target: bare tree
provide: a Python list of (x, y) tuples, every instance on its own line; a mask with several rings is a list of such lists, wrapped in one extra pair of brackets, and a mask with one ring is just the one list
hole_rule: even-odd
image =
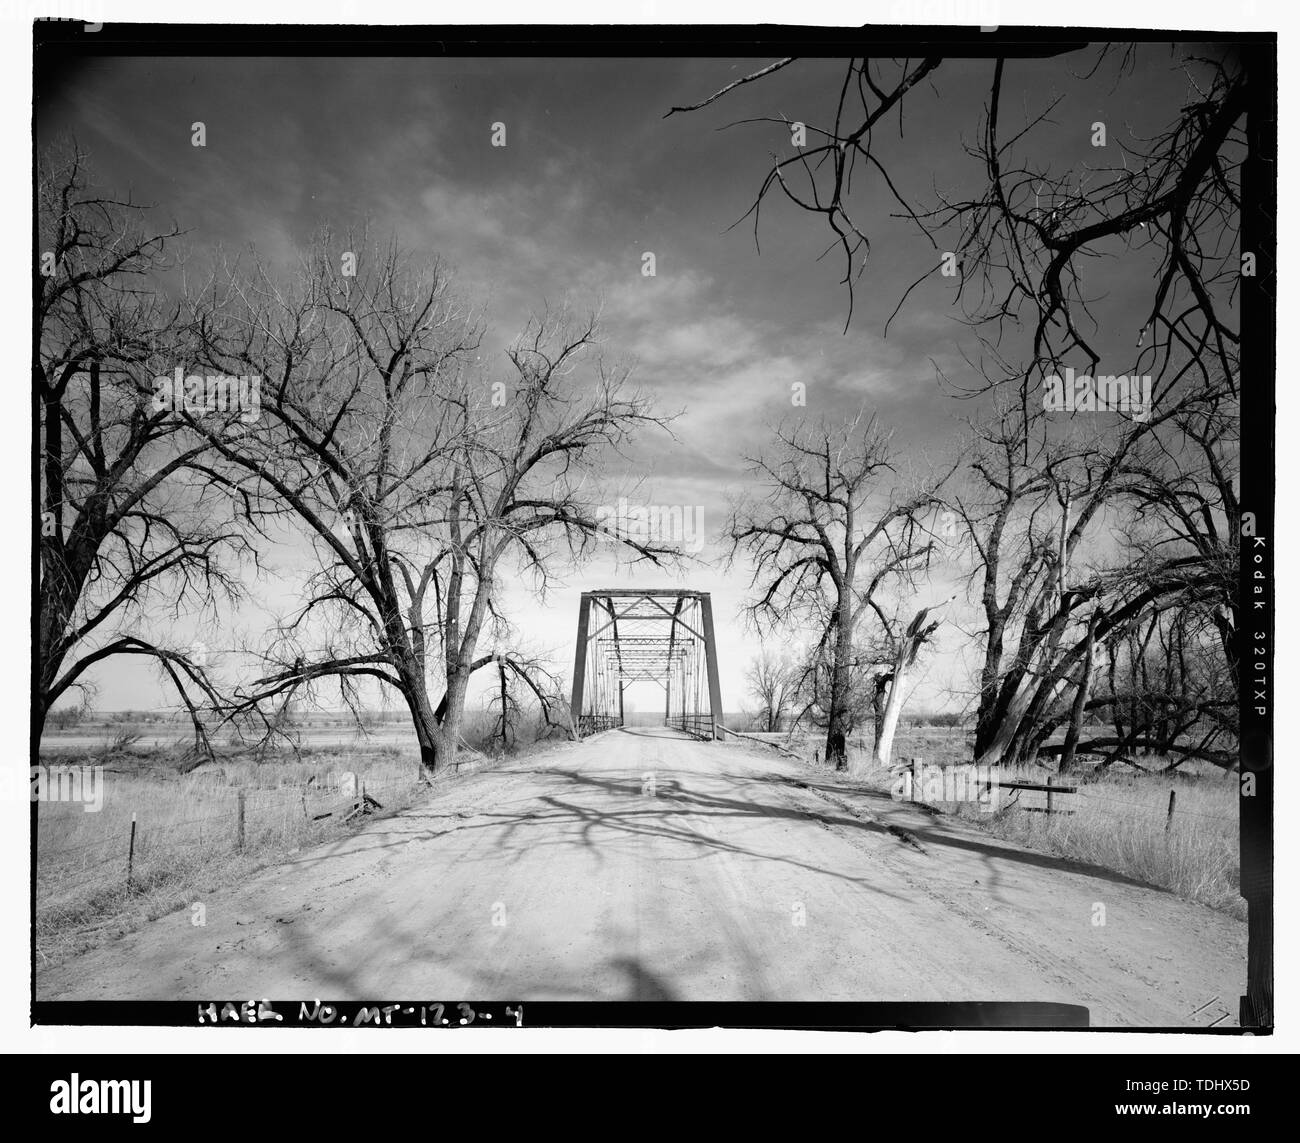
[(179, 234), (175, 227), (152, 227), (146, 207), (95, 188), (81, 153), (74, 148), (45, 155), (38, 173), (39, 268), (34, 281), (39, 345), (34, 365), (40, 453), (40, 577), (37, 602), (39, 640), (34, 714), (38, 733), (52, 706), (72, 688), (85, 686), (89, 669), (119, 655), (152, 658), (174, 688), (194, 727), (197, 746), (207, 747), (203, 710), (221, 702), (208, 667), (189, 645), (178, 646), (164, 635), (166, 616), (197, 615), (240, 591), (231, 566), (242, 557), (256, 559), (243, 534), (227, 471), (215, 465), (210, 440), (242, 431), (239, 410), (206, 409), (207, 435), (192, 432), (193, 419), (174, 407), (153, 379), (183, 368), (193, 344), (191, 321), (178, 303), (167, 298), (166, 275), (173, 266), (166, 249)]
[(1052, 716), (1066, 691), (1088, 686), (1097, 645), (1122, 639), (1131, 626), (1165, 610), (1210, 607), (1231, 626), (1235, 546), (1222, 493), (1236, 467), (1222, 447), (1201, 471), (1183, 462), (1177, 443), (1187, 438), (1187, 419), (1199, 424), (1207, 398), (1198, 388), (1183, 394), (1169, 390), (1167, 408), (1145, 421), (1090, 431), (1046, 425), (1042, 412), (1026, 418), (1014, 402), (1003, 403), (985, 423), (971, 423), (976, 437), (964, 487), (948, 498), (961, 523), (969, 559), (968, 579), (983, 615), (975, 743), (976, 758), (985, 764), (1032, 759), (1061, 719)]
[[(888, 694), (882, 709), (877, 708), (875, 740), (873, 755), (877, 766), (890, 766), (894, 738), (903, 707), (909, 675), (923, 646), (931, 639), (942, 621), (928, 619), (935, 607), (927, 606), (919, 609), (904, 629), (896, 636), (891, 630), (890, 638), (894, 651), (888, 674), (877, 673), (876, 680), (888, 679)], [(878, 684), (875, 690), (878, 702), (883, 690)]]
[(765, 732), (779, 731), (789, 712), (796, 694), (798, 675), (795, 665), (787, 658), (764, 648), (760, 655), (751, 661), (745, 672), (745, 679), (749, 694), (758, 704), (757, 716)]
[[(776, 155), (749, 209), (757, 240), (761, 207), (773, 190), (823, 222), (843, 257), (851, 319), (854, 288), (872, 248), (853, 196), (890, 196), (932, 254), (893, 312), (928, 278), (952, 275), (955, 308), (979, 345), (962, 397), (1013, 390), (1016, 408), (1000, 402), (991, 431), (978, 429), (979, 510), (963, 513), (975, 557), (972, 580), (984, 617), (975, 749), (983, 761), (1034, 756), (1064, 693), (1087, 689), (1089, 658), (1159, 610), (1210, 609), (1230, 676), (1236, 679), (1236, 506), (1231, 458), (1237, 384), (1240, 174), (1247, 151), (1244, 127), (1247, 77), (1240, 57), (1188, 53), (1181, 61), (1188, 94), (1173, 111), (1167, 127), (1148, 138), (1124, 137), (1117, 123), (1089, 169), (1057, 168), (1035, 149), (1063, 95), (1032, 108), (1006, 97), (1017, 63), (999, 57), (988, 62), (989, 87), (974, 142), (966, 147), (977, 182), (973, 195), (938, 190), (930, 203), (905, 198), (889, 168), (907, 157), (903, 105), (929, 86), (941, 93), (949, 63), (938, 57), (847, 61), (829, 122), (802, 124), (808, 143), (791, 156)], [(1096, 375), (1103, 359), (1121, 361), (1114, 374), (1154, 378), (1150, 420), (1111, 428), (1111, 439), (1073, 440), (1038, 409), (1034, 383), (1046, 384), (1071, 362)], [(1155, 282), (1128, 338), (1117, 338), (1092, 308), (1123, 275)], [(1091, 75), (1105, 71), (1119, 85), (1140, 65), (1143, 47), (1070, 48)], [(1095, 558), (1102, 524), (1126, 530), (1135, 518), (1153, 524), (1126, 561)], [(798, 61), (784, 58), (722, 88), (684, 112), (766, 88)], [(774, 124), (789, 143), (790, 122), (783, 117), (756, 117), (742, 122)]]
[[(925, 567), (934, 546), (922, 522), (922, 511), (938, 503), (940, 478), (901, 498), (881, 485), (895, 475), (887, 435), (862, 414), (836, 429), (825, 424), (775, 429), (776, 446), (770, 456), (750, 459), (764, 494), (738, 505), (728, 526), (733, 558), (743, 552), (753, 560), (749, 617), (762, 631), (797, 620), (817, 634), (813, 663), (825, 652), (829, 668), (826, 758), (837, 770), (847, 768), (847, 740), (852, 719), (850, 696), (857, 630), (869, 616), (887, 629), (892, 626), (883, 601), (887, 588), (907, 584)], [(902, 694), (905, 677), (892, 677), (890, 687)]]
[[(263, 266), (231, 271), (211, 287), (222, 295), (224, 322), (205, 332), (212, 360), (259, 369), (266, 378), (264, 430), (216, 446), (246, 473), (245, 488), (259, 499), (263, 520), (286, 517), (311, 537), (319, 562), (302, 606), (280, 624), (262, 653), (267, 669), (244, 693), (239, 709), (252, 710), (328, 679), (338, 683), (345, 700), (356, 704), (358, 682), (369, 679), (397, 691), (410, 711), (424, 771), (433, 774), (455, 759), (468, 687), (473, 672), (501, 660), (540, 695), (549, 692), (526, 657), (477, 650), (485, 630), (496, 619), (503, 562), (514, 558), (544, 591), (552, 560), (582, 556), (602, 531), (590, 499), (594, 468), (639, 429), (664, 423), (627, 384), (627, 371), (608, 367), (595, 351), (595, 322), (573, 324), (565, 314), (545, 314), (510, 348), (513, 388), (491, 385), (476, 364), (482, 329), (437, 262), (420, 263), (394, 246), (374, 248), (354, 239), (339, 245), (326, 233), (308, 253), (295, 280), (285, 283)], [(623, 541), (636, 557), (657, 560), (669, 553), (655, 545)], [(435, 703), (430, 680), (444, 691)]]
[[(1237, 764), (1236, 740), (1238, 734), (1237, 695), (1224, 676), (1216, 626), (1203, 608), (1166, 608), (1147, 613), (1098, 647), (1096, 678), (1091, 690), (1076, 691), (1070, 731), (1063, 744), (1041, 745), (1037, 751), (1045, 756), (1059, 755), (1065, 769), (1076, 718), (1079, 726), (1075, 752), (1099, 755), (1103, 767), (1121, 759), (1136, 767), (1138, 756), (1162, 756), (1171, 770), (1191, 759), (1208, 761), (1227, 769)], [(1065, 716), (1061, 709), (1052, 709), (1044, 717), (1040, 735), (1048, 737)], [(1084, 733), (1085, 719), (1091, 732)]]
[[(1004, 97), (1009, 62), (1000, 56), (988, 62), (989, 86), (976, 143), (967, 149), (982, 173), (980, 193), (967, 199), (938, 194), (937, 204), (908, 201), (890, 174), (890, 164), (907, 160), (903, 110), (909, 94), (942, 83), (948, 62), (938, 55), (900, 60), (857, 58), (847, 60), (830, 121), (802, 123), (808, 142), (790, 156), (775, 154), (749, 210), (757, 238), (762, 204), (775, 189), (797, 207), (821, 219), (843, 256), (852, 316), (853, 288), (871, 252), (871, 237), (857, 220), (852, 193), (872, 198), (875, 190), (897, 202), (905, 219), (940, 257), (903, 295), (946, 266), (956, 267), (957, 299), (971, 323), (995, 347), (1009, 328), (1028, 327), (1032, 344), (1023, 369), (1012, 371), (1024, 383), (1055, 368), (1073, 350), (1095, 365), (1102, 357), (1085, 334), (1092, 321), (1084, 266), (1102, 257), (1135, 259), (1157, 271), (1151, 307), (1133, 333), (1144, 358), (1141, 369), (1159, 371), (1188, 353), (1228, 377), (1238, 336), (1225, 313), (1240, 271), (1235, 237), (1239, 207), (1239, 168), (1245, 154), (1246, 75), (1237, 58), (1211, 59), (1192, 50), (1182, 61), (1190, 97), (1181, 103), (1170, 126), (1151, 139), (1110, 138), (1121, 162), (1091, 169), (1054, 171), (1030, 152), (1064, 95), (1057, 95), (1006, 128)], [(1119, 84), (1140, 65), (1135, 45), (1050, 51), (1077, 56), (1089, 76), (1108, 66)], [(731, 83), (694, 105), (671, 108), (670, 114), (697, 111), (753, 82), (770, 85), (772, 76), (798, 62), (787, 57)], [(791, 122), (783, 117), (757, 116), (739, 122), (774, 124), (789, 146)], [(887, 127), (897, 120), (895, 151)]]
[(511, 370), (509, 396), (501, 410), (474, 408), (466, 391), (459, 399), (463, 431), (450, 460), (450, 480), (445, 521), (447, 544), (439, 560), (425, 567), (428, 575), (446, 561), (442, 631), (446, 692), (438, 713), (448, 743), (456, 738), (470, 676), (486, 663), (475, 651), (486, 620), (494, 611), (494, 593), (504, 560), (510, 560), (540, 595), (546, 593), (557, 563), (567, 566), (591, 553), (598, 542), (612, 543), (635, 562), (673, 563), (680, 555), (670, 544), (610, 530), (598, 511), (610, 485), (596, 475), (640, 431), (665, 427), (668, 419), (655, 412), (649, 400), (630, 387), (630, 369), (607, 362), (598, 352), (596, 316), (577, 321), (563, 310), (536, 316), (508, 351)]
[[(238, 441), (213, 441), (225, 459), (243, 471), (242, 491), (254, 501), (262, 528), (288, 524), (308, 535), (319, 567), (303, 590), (304, 603), (272, 629), (260, 651), (265, 673), (242, 691), (231, 715), (250, 714), (274, 726), (274, 711), (308, 695), (325, 679), (337, 682), (344, 702), (359, 711), (359, 683), (370, 679), (393, 688), (407, 704), (426, 766), (432, 763), (436, 725), (426, 677), (426, 645), (430, 628), (423, 614), (427, 584), (406, 590), (405, 569), (441, 549), (426, 533), (440, 522), (446, 485), (443, 461), (458, 430), (459, 409), (447, 396), (479, 342), (479, 329), (438, 264), (410, 268), (396, 248), (374, 249), (352, 241), (335, 250), (327, 233), (305, 254), (296, 276), (288, 279), (260, 265), (225, 267), (207, 287), (207, 311), (220, 316), (202, 329), (208, 359), (219, 369), (254, 372), (263, 378), (262, 419)], [(351, 275), (347, 255), (357, 258), (357, 274)]]
[(499, 741), (501, 750), (505, 752), (518, 742), (519, 731), (527, 716), (531, 702), (536, 702), (538, 737), (542, 737), (554, 730), (569, 732), (569, 709), (562, 693), (562, 680), (552, 671), (541, 657), (525, 655), (517, 651), (509, 654), (497, 651), (495, 661), (497, 679), (491, 693), (487, 710), (494, 715), (491, 737)]
[(972, 558), (970, 581), (978, 593), (984, 623), (975, 742), (976, 759), (986, 764), (999, 762), (1018, 735), (1041, 680), (1052, 670), (1062, 643), (1080, 608), (1096, 599), (1095, 585), (1075, 586), (1070, 571), (1113, 484), (1115, 465), (1108, 462), (1100, 440), (1043, 442), (1026, 458), (1024, 452), (1033, 421), (1024, 417), (1016, 404), (1001, 407), (987, 424), (974, 426), (977, 442), (969, 467), (973, 492), (955, 493), (951, 500), (964, 526)]

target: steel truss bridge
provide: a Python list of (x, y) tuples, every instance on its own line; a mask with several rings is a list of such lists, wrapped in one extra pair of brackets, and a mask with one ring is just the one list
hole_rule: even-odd
[(580, 598), (571, 707), (574, 730), (578, 737), (624, 725), (624, 688), (631, 682), (653, 682), (663, 687), (665, 724), (705, 740), (723, 737), (718, 667), (710, 595), (706, 592), (666, 589), (621, 589), (585, 591)]

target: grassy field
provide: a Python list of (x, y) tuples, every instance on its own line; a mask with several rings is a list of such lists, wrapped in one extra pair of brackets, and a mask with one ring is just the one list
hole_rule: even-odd
[[(1072, 779), (1080, 791), (1062, 801), (1074, 814), (1030, 813), (1017, 801), (996, 810), (983, 824), (996, 835), (1043, 851), (1109, 868), (1244, 919), (1246, 905), (1239, 893), (1239, 860), (1236, 780), (1216, 770), (1213, 774), (1144, 775), (1121, 770), (1117, 772), (1080, 773)], [(957, 811), (967, 818), (980, 818), (979, 810), (964, 805)], [(1174, 814), (1166, 820), (1170, 791), (1176, 794)], [(1025, 779), (1042, 782), (1046, 773), (1041, 771)]]
[[(201, 900), (204, 894), (235, 882), (260, 866), (283, 859), (301, 847), (352, 829), (334, 817), (312, 819), (343, 803), (339, 776), (350, 770), (387, 812), (407, 806), (418, 793), (414, 759), (389, 748), (368, 754), (321, 751), (297, 760), (255, 762), (233, 756), (181, 776), (164, 755), (116, 754), (89, 759), (89, 765), (102, 765), (103, 805), (99, 812), (87, 812), (79, 802), (38, 802), (36, 889), (36, 944), (38, 964), (51, 964), (165, 913)], [(64, 753), (41, 755), (46, 766), (80, 761)], [(132, 817), (136, 823), (130, 884), (127, 879)], [(243, 791), (243, 845), (239, 843), (239, 795)]]
[[(260, 760), (233, 742), (217, 742), (217, 758), (191, 770), (188, 736), (172, 725), (111, 719), (45, 735), (40, 760), (44, 766), (98, 767), (104, 803), (95, 813), (76, 801), (38, 801), (35, 929), (38, 966), (55, 963), (170, 911), (199, 902), (207, 892), (238, 882), (256, 868), (284, 860), (299, 849), (357, 828), (325, 814), (346, 802), (339, 782), (349, 771), (386, 814), (408, 806), (422, 793), (417, 752), (409, 726), (380, 724), (360, 733), (343, 718), (308, 719), (295, 729), (298, 750), (286, 747)], [(498, 746), (489, 739), (492, 719), (485, 711), (468, 715), (459, 771), (490, 765)], [(128, 859), (134, 817), (135, 841), (128, 884)], [(242, 845), (239, 830), (240, 794), (244, 803)]]
[[(963, 817), (997, 837), (1069, 859), (1102, 866), (1243, 919), (1246, 905), (1239, 894), (1238, 803), (1236, 775), (1207, 764), (1186, 764), (1171, 774), (1150, 773), (1168, 764), (1162, 757), (1139, 758), (1140, 770), (1121, 762), (1103, 769), (1084, 757), (1068, 779), (1079, 793), (1054, 798), (1054, 808), (1073, 809), (1074, 814), (1034, 812), (1045, 808), (1044, 793), (1002, 791), (993, 813), (977, 804), (926, 797), (937, 809)], [(897, 762), (919, 756), (928, 766), (944, 768), (968, 762), (973, 753), (970, 735), (962, 730), (925, 727), (900, 730), (893, 756)], [(888, 792), (895, 783), (891, 773), (871, 767), (869, 742), (854, 740), (850, 749), (850, 765), (859, 769), (865, 784)], [(1045, 783), (1048, 776), (1064, 783), (1049, 767), (1001, 770), (1001, 779)], [(821, 743), (810, 737), (791, 745), (810, 761)], [(1175, 810), (1166, 830), (1170, 792), (1175, 792)]]

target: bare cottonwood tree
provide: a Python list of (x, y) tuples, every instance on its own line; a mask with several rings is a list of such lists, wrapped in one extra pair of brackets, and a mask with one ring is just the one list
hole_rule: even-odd
[[(259, 500), (264, 520), (285, 517), (310, 537), (319, 563), (299, 607), (279, 625), (262, 653), (268, 668), (243, 694), (241, 709), (257, 709), (326, 679), (339, 683), (345, 699), (355, 703), (358, 683), (368, 679), (398, 692), (410, 712), (425, 773), (438, 772), (457, 754), (469, 678), (491, 662), (507, 667), (542, 696), (550, 691), (527, 657), (479, 650), (480, 639), (498, 613), (500, 579), (512, 559), (544, 589), (553, 561), (581, 556), (601, 531), (593, 502), (593, 471), (638, 430), (664, 423), (628, 384), (627, 370), (608, 367), (596, 351), (596, 323), (573, 323), (565, 313), (544, 315), (511, 347), (512, 386), (491, 383), (477, 364), (482, 325), (453, 290), (442, 265), (355, 240), (338, 244), (326, 233), (308, 252), (296, 277), (288, 281), (261, 265), (231, 271), (212, 287), (222, 298), (223, 323), (205, 332), (212, 361), (259, 369), (264, 378), (262, 430), (216, 447), (247, 474), (244, 487)], [(663, 551), (654, 545), (625, 541), (638, 557), (658, 559)]]
[(442, 520), (446, 484), (444, 459), (459, 428), (459, 407), (449, 399), (479, 342), (480, 330), (438, 263), (412, 267), (394, 246), (376, 249), (357, 242), (336, 247), (326, 233), (305, 253), (295, 275), (276, 272), (260, 263), (223, 268), (207, 287), (206, 309), (220, 317), (202, 328), (208, 358), (215, 367), (262, 376), (262, 419), (237, 441), (214, 442), (224, 458), (243, 471), (242, 489), (256, 502), (259, 522), (267, 531), (278, 522), (307, 535), (317, 567), (302, 590), (303, 603), (272, 630), (260, 650), (265, 673), (242, 691), (234, 712), (264, 715), (313, 692), (324, 679), (336, 682), (345, 701), (356, 708), (361, 681), (374, 680), (399, 694), (409, 710), (424, 764), (433, 768), (437, 730), (427, 679), (427, 644), (438, 623), (425, 617), (426, 585), (409, 573), (442, 550), (433, 534)]
[(744, 674), (749, 695), (758, 703), (757, 716), (765, 732), (779, 731), (789, 712), (796, 695), (798, 678), (797, 666), (788, 658), (765, 648), (760, 655), (752, 659)]
[[(1024, 368), (1011, 371), (1024, 381), (1056, 368), (1074, 350), (1095, 366), (1102, 354), (1089, 340), (1091, 284), (1100, 273), (1097, 262), (1122, 260), (1155, 270), (1152, 304), (1132, 333), (1143, 353), (1142, 370), (1158, 371), (1187, 353), (1227, 377), (1238, 335), (1227, 312), (1240, 268), (1235, 241), (1239, 208), (1239, 169), (1245, 153), (1246, 72), (1237, 58), (1213, 59), (1191, 49), (1181, 61), (1189, 91), (1167, 128), (1146, 139), (1124, 139), (1116, 123), (1090, 171), (1054, 170), (1032, 151), (1041, 136), (1060, 130), (1052, 117), (1064, 94), (1028, 109), (1016, 98), (1009, 126), (1004, 90), (1017, 62), (999, 56), (987, 61), (987, 95), (969, 155), (979, 170), (978, 193), (966, 198), (938, 191), (937, 202), (910, 201), (889, 169), (908, 160), (904, 103), (928, 88), (942, 96), (945, 77), (959, 63), (936, 55), (905, 59), (854, 58), (845, 62), (830, 120), (800, 122), (808, 141), (789, 155), (792, 122), (783, 116), (751, 116), (740, 123), (770, 123), (783, 142), (747, 212), (758, 236), (761, 208), (772, 191), (822, 221), (843, 256), (852, 317), (852, 289), (866, 266), (873, 243), (854, 204), (884, 196), (901, 207), (896, 216), (914, 227), (937, 257), (912, 288), (948, 266), (956, 266), (957, 301), (971, 323), (995, 346), (1012, 327), (1031, 330)], [(1044, 52), (1063, 56), (1088, 76), (1109, 68), (1111, 82), (1120, 84), (1140, 66), (1136, 45), (1080, 48), (1045, 46)], [(728, 84), (703, 100), (667, 113), (695, 112), (756, 83), (764, 89), (798, 60), (786, 57)], [(1118, 164), (1104, 159), (1118, 151)]]
[(1227, 523), (1231, 503), (1222, 497), (1236, 464), (1222, 447), (1200, 468), (1184, 463), (1176, 443), (1186, 438), (1186, 421), (1201, 424), (1206, 399), (1200, 390), (1168, 391), (1165, 409), (1140, 422), (1083, 430), (1076, 425), (1051, 426), (1041, 411), (1025, 418), (1016, 402), (1004, 402), (982, 423), (971, 422), (975, 440), (963, 485), (953, 490), (948, 501), (960, 520), (969, 581), (982, 615), (975, 742), (976, 758), (985, 764), (1034, 758), (1062, 719), (1055, 715), (1067, 693), (1080, 694), (1090, 687), (1099, 647), (1123, 639), (1132, 626), (1170, 609), (1209, 609), (1231, 626), (1236, 539)]
[(570, 732), (569, 707), (562, 692), (562, 681), (540, 656), (527, 656), (518, 651), (509, 653), (495, 652), (497, 678), (491, 690), (487, 710), (494, 717), (490, 737), (498, 741), (502, 751), (508, 751), (518, 740), (520, 727), (527, 718), (531, 700), (537, 704), (538, 738), (555, 730)]
[[(1206, 607), (1218, 626), (1228, 673), (1236, 678), (1236, 505), (1231, 459), (1239, 340), (1236, 297), (1245, 259), (1238, 242), (1248, 78), (1240, 56), (1188, 53), (1180, 61), (1188, 90), (1164, 128), (1145, 138), (1126, 135), (1120, 123), (1079, 125), (1108, 132), (1085, 171), (1061, 163), (1038, 143), (1050, 130), (1055, 147), (1060, 94), (1035, 107), (1008, 96), (1017, 61), (997, 57), (982, 65), (940, 59), (847, 60), (828, 121), (801, 123), (807, 143), (789, 154), (792, 123), (784, 117), (751, 117), (741, 122), (771, 124), (783, 139), (749, 209), (757, 238), (762, 205), (773, 191), (824, 223), (842, 256), (852, 318), (854, 288), (872, 250), (867, 211), (882, 195), (899, 205), (894, 215), (922, 238), (921, 273), (899, 300), (889, 320), (923, 281), (952, 274), (954, 312), (971, 330), (979, 349), (961, 396), (1014, 391), (1016, 418), (1001, 405), (990, 433), (979, 429), (981, 510), (965, 518), (975, 557), (972, 581), (984, 618), (975, 750), (984, 761), (1034, 755), (1065, 696), (1088, 690), (1088, 658), (1158, 610)], [(937, 92), (957, 68), (987, 67), (987, 94), (956, 190), (937, 190), (930, 202), (907, 198), (890, 169), (908, 162), (904, 104)], [(1034, 387), (1074, 365), (1080, 374), (1098, 374), (1104, 358), (1115, 375), (1153, 377), (1152, 416), (1143, 424), (1107, 421), (1109, 439), (1073, 440), (1041, 412)], [(1119, 86), (1142, 65), (1146, 47), (1105, 46), (1049, 49)], [(1155, 283), (1132, 328), (1118, 334), (1095, 310), (1115, 282), (1136, 277)], [(799, 62), (784, 58), (732, 82), (681, 113), (765, 91)], [(1126, 534), (1135, 518), (1148, 523), (1138, 558), (1099, 560), (1096, 540), (1109, 528)]]
[[(743, 552), (753, 561), (749, 616), (761, 631), (797, 622), (816, 635), (814, 663), (824, 655), (830, 672), (826, 712), (826, 760), (837, 769), (847, 768), (847, 739), (852, 718), (850, 696), (857, 633), (865, 621), (890, 626), (885, 597), (890, 588), (909, 583), (926, 564), (934, 546), (921, 516), (938, 502), (939, 478), (903, 495), (885, 485), (896, 478), (887, 435), (863, 414), (836, 428), (825, 423), (776, 428), (774, 446), (768, 455), (750, 459), (760, 490), (737, 507), (728, 526), (733, 558)], [(890, 681), (891, 692), (903, 693), (910, 658)]]
[(921, 650), (931, 639), (941, 623), (941, 619), (931, 619), (930, 615), (936, 610), (936, 606), (925, 606), (918, 609), (906, 626), (898, 631), (892, 624), (886, 633), (893, 652), (886, 671), (878, 671), (875, 675), (874, 697), (878, 705), (886, 690), (881, 684), (887, 680), (888, 686), (882, 709), (877, 706), (873, 756), (876, 764), (883, 767), (890, 766), (894, 739), (903, 708), (909, 676)]
[(1096, 598), (1095, 584), (1077, 585), (1072, 569), (1113, 484), (1114, 465), (1107, 467), (1099, 442), (1042, 442), (1025, 458), (1026, 440), (1033, 430), (1017, 404), (1001, 406), (987, 423), (972, 426), (977, 440), (969, 466), (967, 492), (957, 491), (950, 499), (962, 523), (971, 558), (970, 583), (977, 591), (984, 621), (974, 750), (978, 761), (988, 764), (999, 762), (1020, 733), (1040, 681), (1051, 671), (1070, 626)]
[(449, 485), (445, 513), (445, 545), (438, 559), (425, 566), (425, 576), (445, 568), (442, 598), (445, 695), (438, 712), (442, 731), (449, 744), (457, 736), (470, 677), (492, 659), (476, 651), (485, 623), (493, 612), (499, 578), (507, 564), (540, 594), (546, 593), (557, 567), (567, 567), (594, 551), (598, 543), (611, 542), (635, 562), (675, 562), (679, 552), (655, 538), (610, 531), (599, 510), (611, 491), (605, 468), (639, 432), (663, 427), (668, 423), (630, 383), (630, 368), (607, 361), (599, 352), (596, 316), (575, 320), (565, 309), (536, 315), (508, 350), (509, 380), (495, 383), (502, 405), (474, 397), (489, 387), (463, 388), (457, 398), (462, 432), (448, 458)]
[[(1235, 765), (1239, 756), (1233, 747), (1238, 736), (1237, 695), (1224, 678), (1216, 630), (1198, 610), (1168, 608), (1145, 615), (1106, 642), (1098, 644), (1092, 689), (1077, 692), (1071, 710), (1053, 709), (1044, 718), (1041, 733), (1045, 739), (1069, 716), (1072, 732), (1077, 718), (1076, 752), (1096, 755), (1103, 767), (1120, 760), (1141, 768), (1140, 757), (1159, 757), (1164, 767), (1172, 770), (1190, 760), (1205, 760), (1226, 769)], [(1039, 745), (1038, 754), (1060, 757), (1064, 769), (1071, 735), (1063, 743)], [(1082, 694), (1083, 710), (1077, 708)]]
[[(40, 465), (40, 577), (37, 592), (38, 659), (34, 715), (38, 733), (53, 705), (73, 688), (87, 685), (89, 669), (119, 655), (154, 659), (193, 722), (198, 747), (207, 746), (203, 710), (221, 702), (208, 667), (186, 642), (179, 646), (164, 634), (168, 618), (192, 617), (239, 593), (233, 566), (240, 557), (254, 558), (229, 495), (229, 475), (216, 465), (208, 435), (193, 433), (191, 421), (160, 396), (153, 378), (183, 367), (194, 344), (190, 316), (167, 294), (168, 249), (180, 232), (173, 226), (154, 227), (146, 207), (96, 188), (81, 152), (74, 147), (47, 153), (38, 169), (38, 259), (34, 298), (38, 337), (34, 374)], [(206, 432), (216, 439), (243, 430), (238, 411), (211, 409)]]

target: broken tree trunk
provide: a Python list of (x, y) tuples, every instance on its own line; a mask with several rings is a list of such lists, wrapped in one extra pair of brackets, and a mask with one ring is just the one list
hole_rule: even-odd
[(894, 738), (904, 702), (908, 673), (915, 662), (920, 649), (931, 637), (940, 624), (940, 619), (925, 623), (934, 607), (925, 607), (919, 611), (908, 626), (897, 646), (887, 700), (882, 721), (878, 728), (874, 760), (877, 766), (888, 767)]

